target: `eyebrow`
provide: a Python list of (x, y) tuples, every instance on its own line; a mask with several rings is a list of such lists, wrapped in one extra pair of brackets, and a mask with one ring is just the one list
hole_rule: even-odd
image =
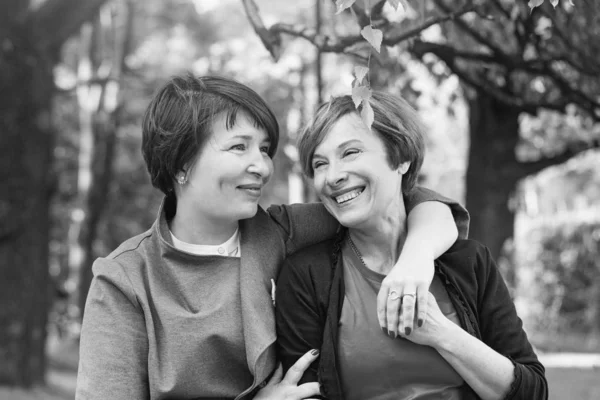
[[(241, 135), (236, 135), (230, 138), (229, 139), (229, 140), (236, 139), (253, 140), (255, 136), (249, 135), (239, 134)], [(265, 142), (271, 143), (271, 141), (269, 137), (268, 137), (263, 140)]]
[[(358, 143), (362, 143), (360, 140), (356, 139), (350, 139), (338, 145), (336, 149), (340, 149), (354, 143), (354, 142)], [(324, 158), (325, 157), (319, 154), (319, 153), (315, 151), (312, 158), (319, 157), (320, 157)]]

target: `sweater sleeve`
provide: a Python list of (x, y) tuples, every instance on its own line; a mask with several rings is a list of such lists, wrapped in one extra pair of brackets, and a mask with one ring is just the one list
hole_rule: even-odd
[(480, 273), (478, 279), (482, 284), (483, 290), (479, 290), (478, 297), (478, 313), (480, 317), (480, 328), (483, 342), (499, 353), (510, 359), (514, 366), (514, 379), (506, 399), (541, 400), (548, 400), (548, 386), (545, 376), (545, 369), (538, 359), (523, 328), (522, 320), (518, 317), (515, 306), (511, 298), (507, 287), (488, 249), (486, 247), (484, 254), (479, 254), (480, 262), (486, 266), (479, 269)]
[[(287, 255), (291, 254), (300, 249), (333, 237), (337, 231), (340, 225), (329, 213), (322, 203), (309, 203), (309, 204), (275, 205), (269, 207), (267, 211), (272, 220), (279, 226), (284, 236), (284, 240)], [(451, 210), (459, 232), (459, 238), (466, 239), (468, 235), (469, 217), (467, 210), (455, 201), (436, 192), (422, 187), (416, 187), (403, 197), (409, 213), (418, 204), (428, 201), (439, 201), (449, 206)]]
[(80, 356), (77, 380), (76, 400), (109, 399), (141, 399), (149, 399), (149, 391), (147, 367), (148, 341), (143, 314), (138, 305), (130, 284), (119, 264), (113, 260), (99, 259), (93, 265), (94, 276), (86, 302), (80, 342)]
[[(285, 261), (277, 283), (277, 294), (276, 317), (278, 355), (282, 364), (285, 373), (301, 357), (311, 349), (321, 349), (325, 321), (320, 316), (317, 297), (315, 288), (310, 278), (310, 274), (306, 265), (293, 265), (289, 259)], [(318, 381), (318, 375), (319, 359), (316, 359), (305, 372), (299, 383), (312, 382)]]

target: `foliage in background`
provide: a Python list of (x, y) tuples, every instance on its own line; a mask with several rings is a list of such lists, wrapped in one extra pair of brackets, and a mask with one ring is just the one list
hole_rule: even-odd
[(522, 293), (523, 301), (527, 302), (530, 308), (527, 323), (534, 337), (538, 336), (538, 346), (545, 350), (572, 350), (577, 347), (570, 343), (546, 342), (546, 338), (553, 336), (565, 338), (574, 335), (581, 339), (579, 346), (588, 346), (590, 351), (597, 351), (600, 347), (600, 286), (597, 281), (600, 273), (600, 221), (589, 223), (569, 223), (550, 226), (542, 226), (531, 230), (527, 235), (529, 241), (522, 263), (535, 278)]

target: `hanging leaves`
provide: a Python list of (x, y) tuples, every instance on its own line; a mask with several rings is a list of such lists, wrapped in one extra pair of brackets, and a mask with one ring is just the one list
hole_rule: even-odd
[(377, 29), (373, 29), (371, 25), (369, 25), (362, 29), (361, 34), (375, 49), (379, 54), (383, 38), (383, 34), (381, 30)]
[(361, 117), (366, 126), (370, 129), (374, 121), (374, 113), (369, 101), (370, 100), (363, 100), (362, 104)]
[(400, 3), (400, 0), (387, 0), (388, 4), (389, 3), (396, 11)]
[(368, 86), (364, 85), (355, 85), (352, 90), (352, 99), (357, 110), (361, 104), (362, 108), (360, 112), (361, 118), (367, 127), (370, 129), (373, 123), (374, 119), (374, 113), (372, 108), (370, 104), (370, 99), (372, 95), (372, 90)]
[[(545, 0), (530, 0), (528, 4), (532, 11), (535, 7), (541, 6), (543, 4)], [(559, 5), (559, 0), (550, 0), (551, 5), (555, 8)], [(573, 0), (568, 0), (568, 2), (570, 6), (574, 6)]]
[(409, 5), (407, 0), (387, 0), (388, 3), (397, 11), (399, 5), (402, 4), (404, 11), (407, 11), (409, 9)]
[(352, 97), (355, 107), (358, 108), (361, 103), (362, 102), (367, 101), (370, 99), (372, 92), (371, 90), (368, 86), (360, 85), (358, 86), (353, 87), (352, 92)]
[(528, 4), (528, 5), (533, 11), (533, 8), (540, 6), (544, 3), (544, 0), (530, 0)]
[(346, 9), (352, 6), (356, 1), (357, 0), (337, 0), (336, 3), (336, 5), (337, 9), (336, 14), (340, 14), (341, 13)]
[(359, 66), (355, 66), (354, 69), (354, 76), (355, 74), (357, 84), (360, 84), (369, 72), (369, 68), (367, 67)]

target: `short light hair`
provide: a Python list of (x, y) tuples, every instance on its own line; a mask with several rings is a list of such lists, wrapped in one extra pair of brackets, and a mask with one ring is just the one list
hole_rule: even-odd
[[(426, 131), (424, 126), (415, 110), (401, 97), (378, 91), (373, 91), (370, 103), (374, 113), (373, 131), (380, 137), (385, 146), (389, 165), (393, 169), (397, 169), (401, 163), (407, 162), (411, 163), (408, 170), (403, 176), (402, 189), (403, 193), (407, 193), (415, 186), (423, 161), (425, 148), (423, 137)], [(353, 113), (359, 114), (362, 109), (362, 104), (357, 111), (351, 96), (347, 95), (334, 98), (320, 106), (311, 120), (301, 134), (298, 143), (298, 147), (302, 171), (310, 178), (314, 178), (314, 171), (312, 167), (312, 159), (317, 148), (339, 119), (348, 114)]]
[(266, 131), (270, 141), (269, 156), (273, 157), (277, 149), (279, 137), (279, 128), (276, 118), (264, 100), (252, 89), (232, 79), (216, 76), (195, 77), (190, 73), (173, 77), (157, 91), (147, 108), (143, 117), (142, 128), (142, 153), (153, 185), (167, 195), (174, 194), (173, 188), (175, 176), (195, 159), (212, 133), (213, 123), (220, 115), (225, 114), (227, 130), (235, 125), (238, 112), (245, 112), (256, 127)]

